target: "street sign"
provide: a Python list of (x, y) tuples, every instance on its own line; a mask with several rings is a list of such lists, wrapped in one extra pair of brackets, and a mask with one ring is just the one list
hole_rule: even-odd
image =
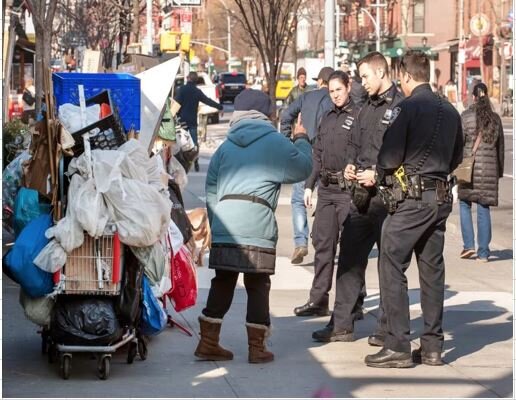
[(473, 16), (470, 21), (470, 28), (472, 33), (477, 36), (483, 36), (489, 33), (490, 29), (490, 23), (489, 18), (484, 14), (480, 13)]
[(176, 6), (201, 6), (201, 0), (173, 0), (173, 5)]

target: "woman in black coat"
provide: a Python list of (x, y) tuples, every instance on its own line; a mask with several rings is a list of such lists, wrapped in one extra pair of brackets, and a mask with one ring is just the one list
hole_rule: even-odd
[[(479, 261), (488, 262), (490, 254), (489, 245), (491, 238), (490, 206), (498, 206), (498, 186), (499, 178), (503, 176), (504, 160), (504, 133), (501, 119), (493, 110), (487, 92), (486, 84), (479, 83), (472, 89), (475, 103), (461, 115), (465, 137), (464, 156), (471, 156), (478, 135), (482, 135), (475, 154), (475, 160), (473, 169), (472, 182), (468, 184), (459, 184), (458, 195), (460, 202), (460, 212), (461, 228), (464, 245), (464, 249), (460, 255), (461, 258), (471, 258), (476, 254)], [(475, 251), (475, 239), (471, 211), (472, 202), (477, 204), (477, 234), (478, 252)]]

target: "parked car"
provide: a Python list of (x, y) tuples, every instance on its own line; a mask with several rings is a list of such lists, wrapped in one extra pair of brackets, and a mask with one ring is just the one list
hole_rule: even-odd
[(234, 102), (235, 97), (246, 88), (247, 79), (245, 73), (231, 72), (227, 72), (225, 73), (220, 73), (217, 78), (217, 84), (219, 96), (221, 102), (228, 101)]
[[(207, 73), (201, 72), (197, 72), (198, 75), (197, 86), (206, 96), (215, 101), (220, 103), (218, 93), (217, 87), (212, 81)], [(219, 110), (210, 106), (206, 105), (202, 103), (199, 103), (198, 116), (199, 120), (201, 120), (203, 116), (207, 116), (208, 123), (219, 123)], [(174, 84), (174, 95), (178, 87), (184, 85), (184, 75), (177, 75)]]

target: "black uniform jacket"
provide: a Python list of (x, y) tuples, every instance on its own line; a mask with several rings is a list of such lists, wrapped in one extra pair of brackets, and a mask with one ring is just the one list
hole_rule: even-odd
[(340, 109), (334, 105), (323, 117), (321, 121), (313, 148), (312, 156), (313, 162), (312, 173), (306, 182), (305, 187), (313, 190), (323, 168), (327, 169), (331, 172), (341, 171), (346, 167), (349, 156), (349, 150), (351, 146), (351, 134), (356, 123), (356, 118), (360, 109), (350, 99), (347, 104)]
[(369, 98), (363, 106), (358, 117), (358, 121), (352, 134), (353, 149), (350, 153), (350, 158), (348, 163), (364, 169), (373, 167), (377, 162), (377, 158), (383, 139), (384, 134), (389, 125), (392, 111), (403, 99), (403, 96), (393, 84), (388, 90), (381, 94)]
[(383, 182), (384, 177), (391, 174), (403, 164), (406, 174), (414, 173), (416, 167), (424, 157), (425, 152), (430, 146), (437, 125), (440, 103), (442, 108), (441, 121), (435, 140), (428, 157), (417, 173), (426, 177), (442, 180), (446, 180), (448, 175), (457, 167), (462, 160), (463, 146), (463, 136), (460, 115), (453, 106), (445, 99), (440, 98), (432, 92), (430, 85), (425, 83), (418, 86), (413, 90), (412, 94), (400, 103), (393, 111), (391, 118), (391, 123), (384, 136), (383, 143), (378, 156), (377, 170), (379, 182)]

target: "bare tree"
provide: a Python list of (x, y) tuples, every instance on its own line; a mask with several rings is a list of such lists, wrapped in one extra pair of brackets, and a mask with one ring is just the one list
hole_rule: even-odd
[(269, 96), (274, 105), (276, 101), (275, 90), (281, 67), (285, 57), (285, 54), (293, 38), (297, 21), (297, 12), (303, 0), (234, 0), (239, 12), (234, 15), (243, 26), (246, 33), (256, 47), (260, 55), (264, 69), (269, 89)]
[(41, 109), (41, 96), (43, 92), (43, 78), (50, 64), (52, 35), (53, 33), (53, 26), (54, 18), (57, 7), (57, 0), (24, 0), (28, 8), (32, 15), (33, 22), (35, 29), (36, 42), (35, 47), (35, 78), (36, 100), (36, 113)]

